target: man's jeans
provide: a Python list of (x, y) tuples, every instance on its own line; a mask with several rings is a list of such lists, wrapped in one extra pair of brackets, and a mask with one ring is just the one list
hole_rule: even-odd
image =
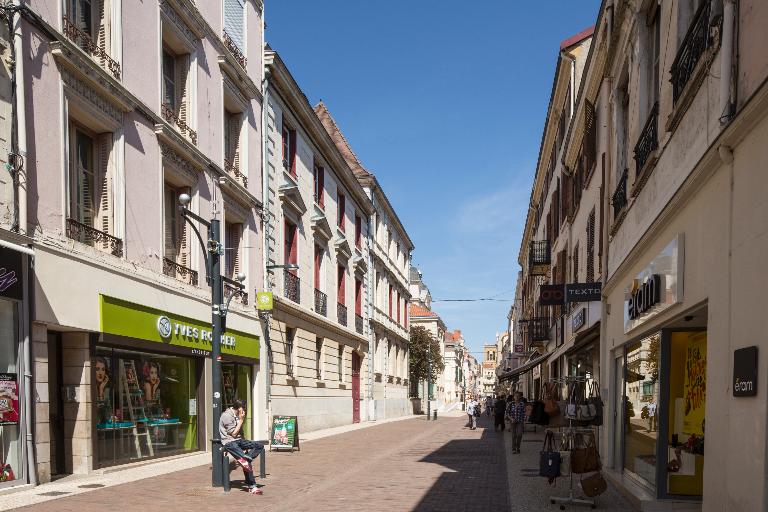
[(470, 417), (469, 424), (472, 429), (476, 428), (477, 417), (473, 414), (469, 414), (469, 419)]
[(511, 425), (513, 441), (513, 448), (518, 451), (520, 451), (520, 447), (523, 434), (524, 430), (524, 422), (513, 422)]
[[(224, 445), (228, 452), (230, 452), (235, 458), (244, 458), (250, 461), (254, 460), (258, 456), (259, 452), (263, 449), (263, 445), (254, 441), (243, 439), (237, 439)], [(253, 475), (253, 471), (248, 471), (243, 469), (245, 480), (247, 485), (252, 486), (255, 484), (255, 479)]]

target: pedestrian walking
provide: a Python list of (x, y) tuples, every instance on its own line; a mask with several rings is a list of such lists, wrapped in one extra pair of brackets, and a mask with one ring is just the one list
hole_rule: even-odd
[(473, 431), (476, 427), (476, 412), (480, 406), (478, 402), (473, 398), (467, 403), (467, 412), (469, 419), (468, 425)]
[(525, 420), (525, 404), (522, 400), (522, 392), (515, 392), (514, 395), (513, 402), (508, 405), (507, 410), (507, 414), (509, 417), (512, 431), (513, 441), (513, 454), (519, 454), (520, 452), (522, 438), (524, 430)]
[(486, 397), (486, 405), (485, 403), (486, 411), (486, 416), (489, 418), (493, 409), (493, 399), (490, 395)]
[(499, 427), (503, 433), (505, 427), (504, 423), (504, 419), (506, 410), (506, 401), (504, 396), (499, 396), (496, 401), (494, 405), (494, 431), (497, 431)]

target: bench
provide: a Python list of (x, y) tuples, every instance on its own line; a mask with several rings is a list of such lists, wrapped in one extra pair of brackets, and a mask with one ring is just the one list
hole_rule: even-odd
[[(232, 470), (230, 462), (230, 455), (234, 461), (234, 456), (224, 445), (219, 448), (222, 458), (222, 483), (225, 492), (229, 492), (231, 488), (230, 481), (230, 474)], [(266, 476), (266, 472), (265, 449), (263, 445), (256, 455), (259, 460), (259, 478), (263, 480)], [(237, 469), (241, 467), (236, 464)]]

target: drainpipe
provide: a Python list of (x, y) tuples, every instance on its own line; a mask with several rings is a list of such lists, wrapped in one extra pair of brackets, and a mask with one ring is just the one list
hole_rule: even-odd
[(719, 91), (721, 116), (720, 121), (721, 124), (726, 124), (730, 121), (732, 114), (731, 89), (733, 70), (733, 50), (735, 7), (735, 0), (724, 0), (723, 13), (723, 28), (721, 54), (720, 84)]
[[(12, 105), (12, 131), (11, 152), (17, 156), (8, 158), (10, 163), (15, 167), (15, 176), (17, 195), (17, 215), (15, 219), (15, 228), (22, 234), (27, 234), (27, 175), (23, 164), (27, 154), (25, 102), (23, 44), (21, 34), (21, 26), (22, 20), (18, 9), (24, 8), (20, 5), (20, 0), (14, 0), (13, 5), (16, 10), (13, 15), (13, 34), (12, 57), (13, 61), (12, 78), (12, 96), (16, 97)], [(11, 158), (16, 161), (10, 162)]]

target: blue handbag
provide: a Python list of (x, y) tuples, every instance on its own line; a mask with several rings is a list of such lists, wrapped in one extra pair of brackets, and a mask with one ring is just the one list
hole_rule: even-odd
[(540, 461), (539, 476), (546, 477), (551, 481), (560, 475), (561, 454), (554, 449), (554, 433), (548, 430), (545, 435), (543, 447), (540, 453)]

